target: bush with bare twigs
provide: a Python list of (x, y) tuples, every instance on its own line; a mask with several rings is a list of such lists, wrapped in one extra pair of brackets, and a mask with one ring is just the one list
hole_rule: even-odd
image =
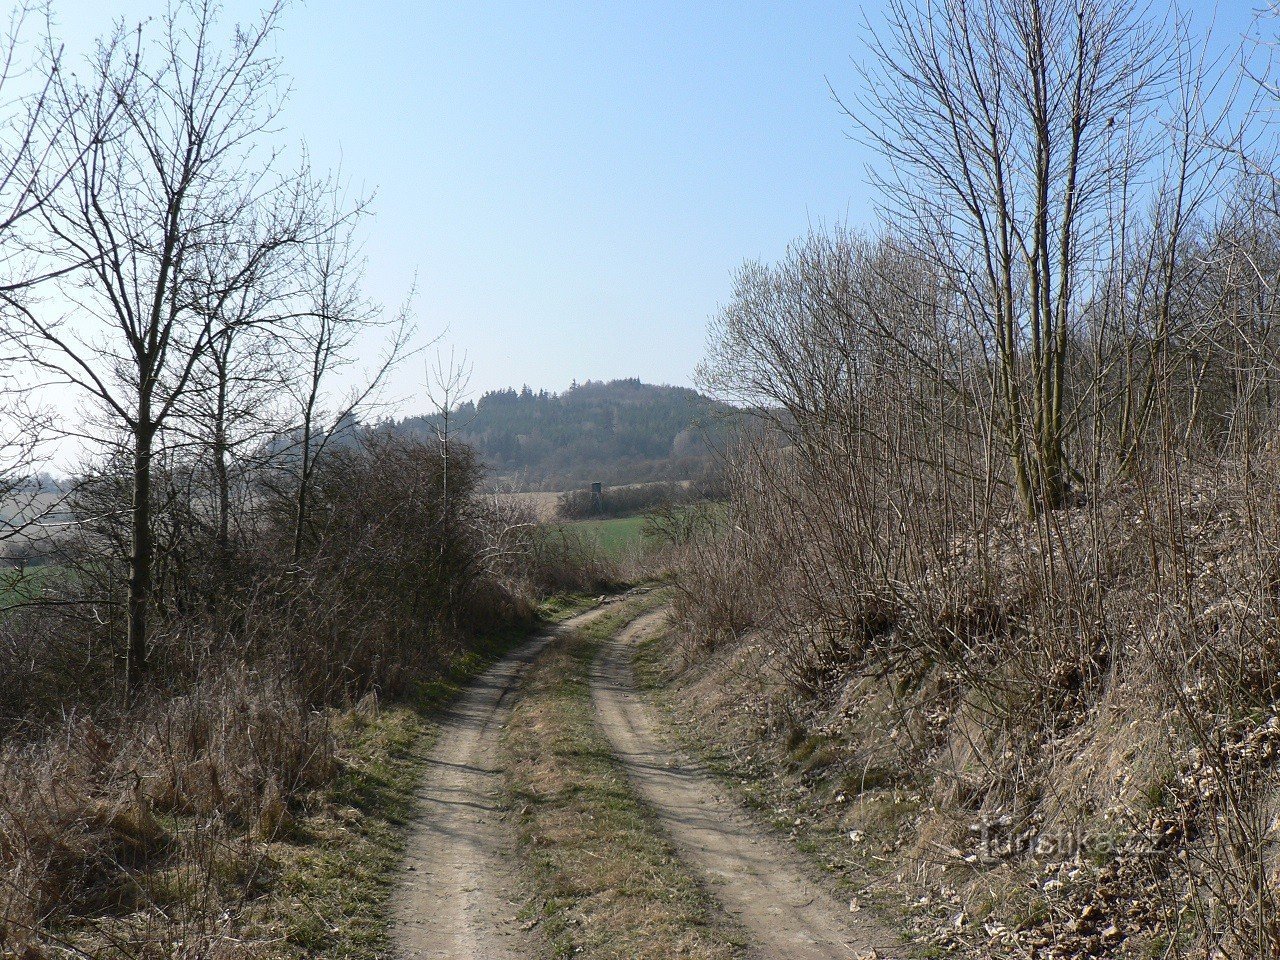
[[(1241, 263), (1257, 263), (1259, 234), (1242, 239), (1235, 209), (1204, 233), (1204, 269), (1178, 278), (1176, 323), (1183, 327), (1153, 374), (1117, 338), (1107, 286), (1078, 321), (1063, 382), (1077, 409), (1063, 454), (1074, 472), (1065, 501), (1028, 510), (995, 416), (999, 370), (964, 317), (965, 295), (912, 243), (832, 231), (801, 240), (778, 265), (744, 268), (735, 297), (714, 324), (705, 381), (724, 395), (753, 403), (760, 423), (727, 456), (729, 502), (715, 524), (668, 526), (676, 557), (676, 613), (687, 664), (699, 665), (727, 643), (778, 682), (763, 691), (755, 733), (787, 756), (812, 741), (826, 744), (803, 763), (860, 794), (859, 769), (888, 797), (912, 796), (890, 844), (900, 864), (928, 890), (933, 935), (984, 956), (1113, 956), (1163, 948), (1183, 956), (1271, 956), (1279, 946), (1280, 896), (1270, 852), (1280, 770), (1276, 739), (1280, 662), (1275, 603), (1278, 513), (1273, 394), (1279, 368), (1269, 324), (1269, 294), (1241, 276)], [(1118, 354), (1150, 390), (1140, 438), (1134, 436)], [(1211, 361), (1194, 344), (1213, 342)]]

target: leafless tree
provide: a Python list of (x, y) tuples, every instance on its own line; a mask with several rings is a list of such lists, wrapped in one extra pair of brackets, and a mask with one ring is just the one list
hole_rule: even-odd
[(227, 225), (227, 235), (202, 259), (203, 272), (195, 282), (194, 307), (209, 319), (209, 340), (179, 411), (174, 431), (194, 443), (201, 453), (210, 481), (217, 551), (225, 558), (230, 544), (233, 472), (244, 473), (268, 436), (282, 428), (286, 380), (293, 369), (287, 344), (298, 322), (296, 311), (309, 277), (305, 268), (307, 251), (324, 236), (339, 228), (347, 215), (329, 204), (329, 184), (315, 181), (304, 167), (289, 184), (266, 196), (251, 216)]
[[(84, 91), (69, 90), (64, 74), (62, 48), (47, 36), (39, 53), (34, 54), (28, 38), (39, 5), (23, 1), (14, 7), (0, 36), (0, 146), (4, 147), (0, 161), (0, 262), (4, 273), (0, 290), (6, 301), (17, 300), (36, 283), (49, 277), (44, 265), (31, 256), (30, 237), (21, 227), (48, 202), (51, 194), (65, 183), (86, 148), (82, 143), (77, 147), (70, 125), (75, 121), (83, 122)], [(109, 107), (96, 116), (100, 132), (117, 108)]]
[[(434, 363), (429, 365), (426, 372), (426, 394), (436, 414), (436, 434), (440, 447), (442, 459), (442, 493), (446, 508), (449, 494), (448, 475), (450, 444), (456, 441), (455, 435), (458, 430), (465, 430), (471, 422), (456, 423), (457, 409), (467, 397), (473, 369), (465, 354), (459, 359), (451, 348), (447, 361), (441, 351), (437, 353)], [(474, 422), (474, 412), (470, 420)]]
[[(334, 227), (307, 245), (301, 267), (304, 274), (299, 307), (293, 318), (285, 343), (292, 357), (292, 371), (287, 379), (291, 418), (278, 461), (292, 484), (292, 552), (295, 563), (303, 555), (317, 465), (333, 443), (353, 440), (359, 417), (376, 406), (390, 374), (399, 364), (422, 349), (413, 345), (416, 330), (412, 321), (412, 290), (395, 316), (388, 316), (362, 292), (363, 264), (355, 237), (363, 204), (352, 206), (356, 213), (348, 217), (334, 216)], [(368, 346), (367, 336), (377, 330), (386, 335), (370, 368), (360, 371), (359, 350)]]
[[(54, 302), (23, 305), (16, 320), (18, 340), (30, 361), (55, 381), (76, 387), (127, 440), (132, 483), (127, 595), (127, 674), (129, 690), (135, 689), (146, 669), (154, 551), (151, 469), (157, 441), (189, 390), (218, 328), (219, 314), (208, 306), (223, 293), (209, 289), (212, 263), (224, 261), (228, 248), (258, 217), (265, 197), (282, 188), (277, 154), (265, 145), (280, 103), (278, 66), (268, 47), (282, 9), (278, 2), (252, 24), (237, 28), (225, 46), (218, 41), (218, 7), (210, 0), (184, 0), (171, 6), (163, 17), (132, 32), (119, 28), (90, 61), (86, 81), (67, 80), (61, 123), (67, 134), (54, 155), (71, 170), (63, 181), (49, 186), (49, 200), (41, 207), (43, 257), (62, 273), (58, 294), (71, 308), (57, 315)], [(284, 239), (265, 235), (224, 279), (227, 291), (239, 290), (257, 262)]]
[(1095, 272), (1112, 258), (1108, 220), (1117, 214), (1119, 193), (1163, 148), (1158, 114), (1185, 48), (1178, 23), (1153, 19), (1145, 7), (1097, 0), (890, 0), (884, 29), (872, 31), (863, 91), (847, 103), (847, 112), (888, 161), (879, 182), (896, 213), (916, 230), (931, 258), (951, 275), (964, 314), (993, 355), (992, 372), (999, 422), (1019, 492), (1029, 509), (1053, 508), (1065, 502), (1073, 476), (1068, 459), (1067, 377), (1074, 326)]
[(55, 271), (32, 254), (30, 227), (51, 197), (66, 181), (83, 152), (73, 146), (68, 127), (83, 105), (80, 98), (65, 87), (62, 49), (49, 35), (36, 39), (40, 5), (24, 1), (14, 6), (0, 34), (0, 271), (0, 312), (3, 316), (0, 335), (4, 345), (0, 357), (0, 395), (5, 399), (0, 421), (0, 510), (3, 514), (0, 540), (14, 541), (21, 553), (30, 549), (35, 539), (47, 540), (51, 520), (61, 508), (61, 497), (54, 497), (36, 474), (55, 422), (51, 412), (28, 393), (32, 385), (20, 362), (22, 351), (13, 349), (10, 319), (19, 315)]

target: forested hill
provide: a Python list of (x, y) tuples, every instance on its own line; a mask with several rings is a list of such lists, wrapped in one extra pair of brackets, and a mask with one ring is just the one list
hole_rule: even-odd
[[(525, 388), (487, 392), (478, 401), (465, 403), (454, 412), (451, 427), (459, 438), (473, 444), (495, 475), (531, 490), (567, 490), (596, 481), (612, 484), (697, 478), (706, 471), (717, 436), (722, 436), (734, 409), (688, 388), (645, 384), (636, 379), (580, 383), (559, 394)], [(419, 416), (392, 423), (393, 429), (412, 434), (436, 435), (439, 416)]]

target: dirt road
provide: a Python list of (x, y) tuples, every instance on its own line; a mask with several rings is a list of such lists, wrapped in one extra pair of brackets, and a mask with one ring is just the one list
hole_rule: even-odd
[(632, 678), (631, 655), (635, 642), (660, 624), (662, 611), (638, 619), (603, 646), (591, 680), (598, 721), (643, 799), (655, 810), (682, 858), (703, 874), (713, 895), (743, 925), (752, 941), (751, 955), (780, 960), (842, 960), (868, 956), (891, 957), (885, 948), (895, 941), (891, 934), (850, 916), (847, 905), (838, 903), (806, 879), (795, 864), (793, 853), (761, 831), (704, 770), (674, 749), (660, 733), (653, 710), (636, 691)]
[[(515, 843), (503, 821), (502, 773), (497, 760), (500, 731), (521, 676), (554, 634), (554, 629), (529, 641), (476, 680), (443, 719), (419, 795), (419, 820), (412, 830), (406, 854), (406, 880), (396, 903), (395, 946), (399, 958), (442, 958), (452, 960), (524, 960), (535, 953), (515, 918), (518, 907), (512, 885)], [(604, 611), (599, 607), (559, 625), (557, 631), (583, 625)]]

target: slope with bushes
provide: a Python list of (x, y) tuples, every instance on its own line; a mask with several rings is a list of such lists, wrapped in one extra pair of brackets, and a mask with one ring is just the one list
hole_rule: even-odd
[[(1180, 28), (1126, 4), (902, 3), (892, 4), (870, 47), (867, 94), (857, 117), (901, 174), (885, 197), (895, 226), (875, 235), (824, 227), (795, 242), (778, 262), (745, 264), (729, 300), (712, 321), (700, 383), (714, 395), (750, 407), (755, 423), (726, 448), (727, 504), (719, 517), (704, 509), (662, 529), (674, 551), (676, 711), (766, 808), (786, 814), (787, 831), (847, 882), (853, 900), (883, 897), (909, 916), (923, 947), (977, 957), (1272, 957), (1280, 953), (1280, 884), (1275, 845), (1280, 796), (1280, 643), (1276, 615), (1279, 360), (1274, 281), (1280, 248), (1270, 160), (1240, 170), (1207, 129), (1214, 119), (1164, 85), (1194, 75)], [(1080, 125), (1079, 96), (1118, 121)], [(1150, 48), (1170, 52), (1148, 73), (1129, 69)], [(1150, 165), (1175, 153), (1185, 165), (1173, 179)], [(1122, 89), (1145, 105), (1141, 120), (1111, 96)], [(1098, 60), (1059, 54), (1110, 51)]]
[(825, 638), (778, 626), (760, 582), (682, 571), (676, 626), (658, 663), (684, 664), (677, 672), (651, 668), (676, 691), (667, 699), (689, 737), (810, 852), (854, 898), (904, 912), (919, 941), (983, 957), (1196, 956), (1220, 948), (1226, 956), (1252, 956), (1275, 936), (1274, 813), (1280, 786), (1276, 648), (1270, 598), (1274, 544), (1280, 535), (1275, 497), (1204, 477), (1188, 482), (1178, 499), (1155, 506), (1140, 487), (1117, 493), (1106, 502), (1056, 516), (1050, 540), (1032, 523), (1014, 520), (981, 540), (964, 536), (908, 593), (866, 599), (862, 617)]
[[(500, 642), (529, 628), (545, 585), (531, 528), (479, 495), (477, 473), (463, 448), (450, 451), (447, 488), (440, 447), (382, 438), (329, 455), (318, 471), (302, 561), (291, 561), (289, 512), (273, 513), (269, 490), (258, 499), (251, 535), (237, 538), (230, 556), (212, 548), (193, 525), (161, 557), (165, 601), (154, 611), (159, 634), (145, 688), (128, 701), (120, 696), (119, 675), (97, 651), (110, 646), (116, 607), (97, 598), (112, 587), (111, 561), (101, 553), (111, 534), (87, 522), (83, 541), (64, 543), (61, 596), (67, 602), (7, 613), (0, 671), (5, 729), (0, 752), (0, 939), (5, 951), (34, 959), (68, 949), (97, 957), (315, 955), (375, 954), (385, 934), (386, 879), (397, 858), (396, 816), (406, 816), (416, 769), (413, 757), (429, 727), (420, 712)], [(556, 583), (572, 586), (554, 557)]]

